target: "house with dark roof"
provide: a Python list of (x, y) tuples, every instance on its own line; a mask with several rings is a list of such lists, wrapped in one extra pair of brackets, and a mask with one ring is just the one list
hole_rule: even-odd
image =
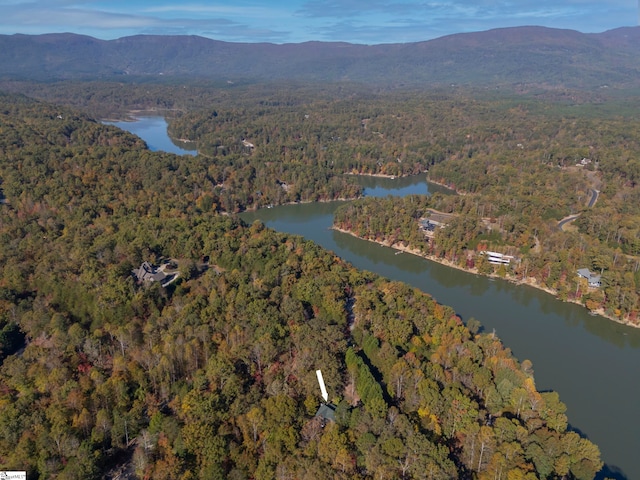
[(327, 420), (328, 421), (335, 422), (335, 406), (331, 404), (321, 403), (321, 404), (315, 416), (321, 418), (323, 422), (323, 427)]
[(160, 267), (155, 267), (147, 261), (144, 261), (138, 269), (134, 269), (132, 273), (136, 278), (138, 284), (146, 284), (154, 282), (159, 282), (163, 288), (167, 286), (178, 278), (179, 274), (178, 270), (166, 272), (165, 269), (168, 264), (164, 264)]
[(578, 276), (587, 280), (589, 287), (601, 287), (601, 276), (593, 272), (586, 268), (582, 268), (577, 271)]

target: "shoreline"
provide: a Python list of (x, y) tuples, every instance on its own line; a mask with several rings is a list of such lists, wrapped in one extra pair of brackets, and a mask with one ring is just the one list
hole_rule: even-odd
[(466, 194), (465, 192), (461, 192), (457, 190), (449, 185), (430, 179), (428, 173), (427, 174), (426, 181), (433, 184), (451, 191), (455, 193), (456, 195), (465, 196)]
[(110, 123), (123, 122), (134, 123), (138, 121), (140, 117), (144, 117), (148, 116), (155, 117), (161, 117), (166, 120), (165, 115), (161, 112), (168, 112), (181, 111), (181, 109), (173, 108), (169, 108), (149, 107), (151, 108), (135, 109), (130, 109), (121, 114), (110, 115), (114, 118), (103, 118), (97, 121)]
[(391, 175), (379, 173), (361, 173), (355, 172), (351, 171), (353, 172), (345, 172), (341, 175), (359, 176), (379, 178), (393, 179), (392, 180), (400, 178), (405, 178), (410, 176), (412, 175)]
[(347, 197), (342, 197), (335, 199), (307, 200), (301, 200), (297, 201), (285, 202), (279, 204), (275, 204), (264, 206), (255, 206), (247, 207), (243, 210), (239, 212), (219, 212), (220, 214), (233, 215), (237, 215), (241, 214), (245, 212), (255, 212), (259, 210), (264, 210), (283, 206), (298, 205), (314, 203), (322, 203), (345, 202), (353, 201), (364, 197), (360, 196), (358, 197), (349, 198)]
[(365, 238), (359, 236), (350, 231), (342, 229), (332, 225), (330, 229), (370, 242), (397, 250), (401, 252), (408, 253), (433, 262), (452, 268), (472, 274), (494, 279), (501, 279), (518, 286), (526, 285), (551, 295), (558, 300), (567, 303), (573, 303), (582, 307), (591, 315), (598, 315), (605, 319), (616, 322), (616, 323), (634, 328), (640, 328), (640, 326), (607, 314), (603, 309), (591, 310), (587, 309), (585, 305), (575, 300), (561, 300), (558, 296), (557, 291), (548, 287), (541, 286), (531, 277), (519, 280), (509, 276), (502, 277), (496, 274), (485, 275), (478, 272), (477, 269), (469, 269), (462, 267), (451, 261), (433, 256), (424, 254), (417, 249), (413, 249), (402, 244), (397, 243), (391, 244), (387, 241), (378, 241)]

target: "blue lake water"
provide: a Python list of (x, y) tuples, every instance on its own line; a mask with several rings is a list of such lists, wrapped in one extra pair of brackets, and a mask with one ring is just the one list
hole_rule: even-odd
[(109, 125), (113, 125), (130, 132), (145, 140), (149, 149), (153, 151), (164, 151), (181, 155), (186, 154), (193, 155), (197, 154), (196, 147), (192, 144), (184, 142), (175, 142), (168, 136), (166, 119), (160, 116), (142, 116), (136, 118), (135, 121), (102, 122)]

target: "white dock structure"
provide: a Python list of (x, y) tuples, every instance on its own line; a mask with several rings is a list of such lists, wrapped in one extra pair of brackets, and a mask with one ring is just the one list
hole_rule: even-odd
[(481, 252), (480, 253), (487, 255), (489, 263), (496, 265), (509, 265), (514, 258), (513, 256), (505, 255), (501, 253), (489, 251)]

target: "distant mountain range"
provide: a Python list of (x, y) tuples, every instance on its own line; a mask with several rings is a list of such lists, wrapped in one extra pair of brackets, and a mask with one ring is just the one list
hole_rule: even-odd
[(134, 36), (106, 41), (76, 34), (0, 35), (0, 80), (95, 80), (173, 78), (204, 79), (222, 81), (252, 81), (354, 82), (391, 86), (444, 85), (509, 85), (520, 84), (544, 87), (592, 88), (605, 86), (626, 87), (640, 86), (640, 27), (625, 27), (597, 34), (586, 34), (575, 31), (540, 27), (518, 27), (446, 36), (425, 42), (366, 46), (345, 43), (311, 42), (296, 44), (230, 43), (194, 36)]

